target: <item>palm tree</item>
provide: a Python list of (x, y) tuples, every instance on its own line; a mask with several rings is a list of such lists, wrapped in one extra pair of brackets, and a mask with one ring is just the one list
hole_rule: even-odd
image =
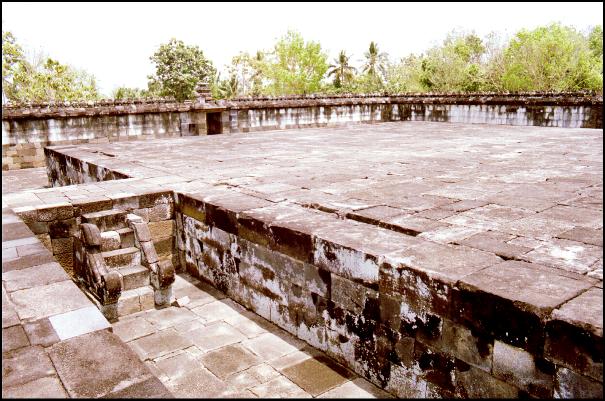
[(387, 53), (380, 52), (376, 43), (372, 41), (370, 44), (369, 49), (364, 55), (366, 59), (363, 71), (374, 77), (378, 76), (378, 73), (384, 77), (386, 74), (387, 59), (388, 57)]
[(339, 55), (334, 61), (334, 64), (329, 66), (328, 76), (334, 75), (334, 83), (335, 87), (340, 88), (342, 84), (347, 82), (351, 80), (356, 70), (355, 68), (349, 65), (349, 57), (343, 49)]

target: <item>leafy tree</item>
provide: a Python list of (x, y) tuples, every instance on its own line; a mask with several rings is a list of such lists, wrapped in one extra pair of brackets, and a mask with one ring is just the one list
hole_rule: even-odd
[(387, 53), (380, 52), (377, 44), (372, 41), (367, 52), (363, 54), (365, 55), (366, 60), (362, 71), (372, 77), (378, 77), (380, 79), (386, 75), (386, 70), (388, 62), (388, 57)]
[(486, 51), (481, 39), (473, 33), (467, 33), (451, 32), (441, 45), (429, 49), (420, 64), (420, 83), (426, 90), (435, 91), (460, 91), (464, 92), (481, 90), (484, 85), (484, 66), (482, 62), (482, 57)]
[(24, 102), (32, 102), (94, 100), (99, 98), (95, 77), (83, 71), (78, 70), (47, 57), (43, 57), (38, 60), (31, 62), (27, 60), (22, 49), (17, 43), (13, 35), (9, 32), (3, 32), (2, 55), (3, 61), (3, 101)]
[(505, 51), (504, 64), (505, 69), (502, 78), (504, 89), (515, 91), (530, 90), (551, 90), (560, 91), (589, 89), (602, 90), (602, 62), (601, 72), (595, 64), (595, 57), (598, 53), (598, 40), (595, 34), (592, 43), (574, 29), (560, 24), (553, 24), (537, 28), (531, 31), (525, 30), (519, 31), (510, 42)]
[(300, 34), (290, 30), (286, 35), (278, 40), (272, 52), (259, 63), (263, 77), (267, 82), (265, 92), (274, 95), (305, 94), (317, 92), (321, 86), (321, 81), (328, 68), (327, 55), (323, 52), (319, 43), (311, 41), (306, 42)]
[(169, 96), (173, 97), (178, 101), (195, 98), (195, 88), (200, 81), (211, 80), (215, 73), (215, 69), (211, 61), (206, 59), (201, 49), (197, 46), (191, 46), (185, 45), (183, 41), (177, 40), (173, 38), (167, 44), (162, 44), (150, 59), (155, 65), (156, 71), (154, 76), (149, 76), (149, 83), (150, 91), (158, 87), (160, 96)]
[(354, 76), (356, 69), (349, 65), (349, 57), (343, 49), (339, 54), (339, 55), (329, 67), (328, 73), (328, 77), (334, 75), (334, 87), (339, 88), (349, 83)]

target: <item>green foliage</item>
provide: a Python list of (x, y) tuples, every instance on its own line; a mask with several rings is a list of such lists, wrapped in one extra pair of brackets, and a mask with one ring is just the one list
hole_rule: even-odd
[(507, 90), (515, 91), (532, 90), (548, 90), (563, 91), (589, 89), (596, 90), (602, 90), (602, 63), (599, 71), (597, 60), (599, 44), (595, 34), (591, 42), (574, 29), (558, 24), (552, 24), (547, 26), (537, 28), (531, 31), (525, 30), (519, 31), (511, 41), (505, 51), (504, 64), (504, 72), (502, 76), (503, 87)]
[(336, 88), (340, 88), (345, 85), (349, 84), (353, 78), (356, 71), (356, 69), (349, 65), (349, 57), (343, 49), (339, 55), (334, 61), (334, 64), (329, 65), (328, 77), (334, 75), (334, 85)]
[(278, 40), (274, 47), (273, 51), (265, 56), (259, 65), (263, 78), (268, 82), (263, 87), (263, 92), (273, 95), (307, 94), (316, 92), (320, 89), (322, 80), (328, 68), (327, 55), (323, 52), (319, 43), (311, 41), (305, 42), (302, 36), (297, 32), (289, 31), (285, 36)]
[(195, 88), (199, 82), (206, 80), (211, 80), (215, 73), (215, 69), (211, 61), (206, 59), (201, 49), (197, 46), (191, 46), (185, 45), (183, 41), (177, 40), (173, 38), (167, 44), (162, 44), (150, 59), (155, 65), (156, 70), (154, 76), (149, 76), (149, 88), (150, 92), (158, 91), (161, 96), (168, 96), (173, 97), (178, 101), (195, 98)]
[(149, 90), (137, 88), (123, 87), (117, 87), (112, 93), (112, 98), (116, 100), (130, 99), (145, 98), (150, 98), (159, 96)]
[(24, 102), (69, 101), (94, 100), (99, 98), (95, 77), (87, 73), (62, 64), (50, 58), (44, 58), (37, 63), (29, 62), (24, 55), (23, 49), (19, 46), (11, 32), (3, 32), (2, 52), (3, 70), (3, 101)]

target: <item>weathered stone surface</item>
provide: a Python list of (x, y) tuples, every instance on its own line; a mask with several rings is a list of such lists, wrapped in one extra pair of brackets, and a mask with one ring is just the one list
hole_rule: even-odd
[(509, 383), (538, 397), (547, 398), (552, 396), (554, 366), (542, 365), (537, 364), (535, 358), (529, 353), (519, 348), (508, 345), (500, 341), (496, 340), (494, 343), (493, 358), (493, 373), (495, 377)]
[(49, 320), (55, 332), (61, 341), (74, 337), (100, 330), (103, 330), (111, 327), (107, 320), (103, 316), (94, 305), (84, 308), (57, 315), (51, 316)]
[(2, 351), (3, 353), (14, 350), (19, 348), (26, 347), (30, 345), (30, 343), (22, 325), (15, 325), (13, 326), (2, 330)]
[(584, 227), (574, 227), (574, 228), (559, 235), (558, 237), (564, 239), (575, 241), (602, 247), (603, 245), (603, 233), (602, 229), (597, 230), (592, 228)]
[[(462, 278), (458, 284), (461, 290), (455, 293), (455, 308), (459, 310), (456, 318), (468, 325), (508, 343), (522, 348), (535, 350), (535, 347), (540, 347), (543, 335), (543, 326), (540, 321), (559, 305), (572, 298), (591, 286), (590, 281), (555, 274), (543, 266), (514, 261), (506, 261)], [(500, 319), (503, 313), (507, 314), (508, 319)]]
[(519, 259), (520, 256), (532, 250), (532, 248), (525, 247), (508, 243), (506, 242), (512, 239), (512, 236), (495, 232), (486, 232), (473, 235), (473, 236), (457, 241), (457, 243), (486, 251), (491, 252), (505, 259)]
[(312, 396), (316, 396), (334, 388), (352, 378), (353, 374), (343, 367), (334, 363), (329, 359), (325, 357), (311, 358), (289, 367), (282, 370), (282, 373), (292, 381)]
[(61, 341), (58, 336), (48, 318), (44, 318), (39, 320), (24, 324), (24, 329), (27, 335), (29, 340), (32, 345), (40, 345), (44, 347), (49, 347), (55, 343)]
[(223, 379), (233, 373), (239, 372), (259, 363), (260, 359), (245, 348), (237, 345), (229, 345), (210, 352), (202, 356), (201, 360), (204, 364), (206, 368), (219, 378)]
[(260, 334), (257, 338), (244, 341), (242, 344), (264, 360), (271, 360), (303, 348), (301, 344), (291, 344), (278, 336), (271, 333)]
[(603, 383), (595, 381), (577, 374), (566, 368), (558, 368), (556, 374), (554, 396), (556, 398), (589, 398), (600, 399), (603, 395)]
[(62, 385), (60, 380), (56, 377), (43, 377), (38, 379), (31, 381), (21, 385), (12, 386), (3, 386), (2, 391), (2, 398), (68, 398), (68, 395)]
[(590, 266), (596, 262), (603, 254), (602, 247), (593, 246), (578, 242), (560, 239), (552, 239), (551, 241), (522, 256), (523, 259), (536, 263), (550, 266), (567, 271), (583, 274), (591, 270)]
[[(116, 336), (106, 330), (101, 330), (57, 343), (50, 348), (49, 354), (60, 378), (70, 397), (100, 397), (116, 390), (120, 384), (145, 380), (152, 377), (149, 371), (138, 358), (136, 354), (131, 350)], [(91, 364), (96, 369), (90, 369)]]
[(44, 377), (48, 377), (55, 374), (55, 370), (51, 361), (42, 347), (38, 346), (29, 346), (31, 347), (20, 348), (3, 357), (2, 366), (2, 382), (3, 386), (10, 386), (21, 385), (34, 380)]
[(234, 328), (226, 323), (222, 322), (218, 322), (208, 326), (190, 333), (189, 331), (188, 336), (193, 343), (203, 350), (209, 351), (241, 341), (245, 339), (245, 336)]
[(151, 335), (134, 340), (131, 344), (133, 348), (140, 356), (144, 360), (156, 358), (176, 350), (185, 348), (194, 345), (190, 339), (183, 336), (172, 329), (165, 329)]
[(553, 320), (547, 323), (546, 328), (545, 357), (558, 365), (571, 368), (576, 372), (600, 381), (603, 380), (603, 290), (599, 288), (592, 288), (564, 304), (559, 308), (553, 311), (552, 316)]
[(68, 280), (69, 278), (61, 266), (58, 263), (54, 262), (19, 270), (15, 270), (7, 272), (2, 275), (3, 282), (7, 291), (11, 292), (24, 289), (51, 284), (57, 282)]
[[(90, 302), (86, 297), (75, 285), (72, 281), (61, 281), (46, 285), (17, 291), (11, 294), (17, 314), (21, 320), (31, 321), (57, 314), (67, 312), (81, 308), (90, 306)], [(56, 294), (61, 294), (61, 297), (57, 298)]]

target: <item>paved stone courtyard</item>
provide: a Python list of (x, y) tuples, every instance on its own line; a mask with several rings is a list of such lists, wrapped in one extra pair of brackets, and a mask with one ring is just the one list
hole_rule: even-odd
[(391, 230), (441, 243), (458, 243), (512, 258), (538, 263), (560, 270), (587, 274), (602, 280), (602, 162), (603, 140), (602, 130), (503, 126), (472, 124), (427, 123), (423, 122), (349, 126), (345, 128), (310, 129), (201, 138), (197, 137), (55, 148), (62, 153), (144, 181), (189, 193), (203, 193), (211, 186), (228, 187), (275, 202), (295, 203), (337, 213), (349, 219), (377, 225)]
[(186, 274), (182, 274), (177, 277), (174, 290), (176, 299), (187, 297), (188, 302), (182, 307), (173, 306), (165, 309), (140, 312), (122, 319), (113, 325), (114, 332), (132, 348), (154, 373), (167, 387), (175, 397), (217, 398), (308, 398), (312, 397), (327, 398), (389, 398), (388, 394), (288, 333), (229, 299), (219, 291)]

